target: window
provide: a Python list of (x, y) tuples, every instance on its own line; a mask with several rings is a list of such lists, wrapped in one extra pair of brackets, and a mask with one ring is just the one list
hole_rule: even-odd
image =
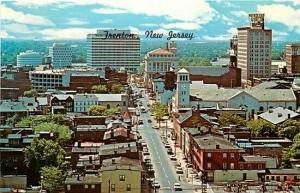
[(243, 170), (244, 166), (243, 168), (243, 164), (240, 164), (240, 169)]
[(85, 185), (84, 188), (87, 189), (88, 189), (88, 185)]
[(70, 191), (71, 189), (71, 185), (67, 185), (67, 190)]
[(234, 152), (233, 154), (232, 152), (230, 155), (231, 158), (234, 158), (235, 156)]
[(263, 106), (260, 106), (259, 108), (259, 112), (260, 110), (261, 112), (265, 110), (264, 109)]
[(275, 176), (271, 176), (271, 180), (275, 180)]
[(91, 185), (91, 189), (95, 189), (95, 185), (93, 185), (95, 184)]
[(227, 169), (227, 164), (225, 163), (223, 163), (223, 169)]
[(223, 153), (223, 158), (227, 158), (227, 153)]
[(120, 175), (119, 178), (120, 181), (125, 181), (125, 175)]
[(123, 106), (126, 106), (126, 101), (123, 101)]
[(211, 169), (211, 163), (207, 163), (207, 168), (210, 169)]
[(126, 190), (129, 191), (131, 191), (131, 184), (127, 184)]
[(232, 169), (233, 171), (234, 167), (234, 163), (230, 163), (230, 169)]
[(115, 184), (111, 184), (111, 191), (114, 192), (115, 190)]
[(210, 158), (211, 158), (211, 153), (207, 153), (207, 157)]
[(260, 164), (258, 164), (258, 169), (262, 169), (262, 165)]

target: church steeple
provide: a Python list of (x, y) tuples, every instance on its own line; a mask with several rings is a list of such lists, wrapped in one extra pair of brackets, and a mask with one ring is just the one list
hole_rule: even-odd
[(176, 107), (179, 108), (189, 107), (190, 105), (190, 82), (189, 71), (187, 71), (184, 67), (177, 72), (177, 82), (176, 80), (177, 87), (176, 91), (175, 98)]

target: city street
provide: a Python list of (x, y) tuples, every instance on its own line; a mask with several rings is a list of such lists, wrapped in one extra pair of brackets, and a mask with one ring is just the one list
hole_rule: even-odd
[[(182, 187), (184, 192), (194, 192), (193, 186), (183, 181), (179, 181), (178, 176), (175, 170), (175, 162), (172, 162), (169, 157), (164, 146), (161, 141), (160, 135), (160, 131), (152, 128), (152, 124), (147, 121), (151, 119), (150, 112), (145, 113), (141, 113), (140, 118), (144, 124), (138, 127), (140, 133), (147, 143), (150, 154), (151, 159), (154, 166), (155, 172), (155, 178), (159, 183), (161, 187), (159, 191), (156, 192), (173, 192), (173, 186), (175, 182), (179, 182)], [(147, 95), (141, 99), (143, 103), (143, 106), (147, 107), (148, 99)], [(183, 178), (181, 175), (181, 180)]]

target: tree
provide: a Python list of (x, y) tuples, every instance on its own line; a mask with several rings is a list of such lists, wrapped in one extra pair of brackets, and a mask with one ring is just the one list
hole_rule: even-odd
[(8, 118), (7, 117), (6, 123), (9, 125), (13, 125), (20, 121), (21, 119), (21, 118), (18, 114), (14, 114), (14, 115)]
[(226, 127), (224, 126), (235, 125), (240, 126), (244, 126), (246, 125), (246, 121), (242, 118), (239, 116), (232, 113), (227, 112), (220, 114), (220, 116), (218, 118), (220, 125)]
[(36, 178), (35, 182), (39, 180), (39, 173), (42, 167), (56, 167), (64, 172), (66, 171), (68, 163), (64, 160), (66, 153), (63, 149), (58, 143), (51, 140), (39, 139), (35, 138), (31, 144), (30, 146), (26, 147), (24, 151), (25, 155), (25, 162), (27, 166), (27, 167), (32, 168), (32, 170), (36, 175), (35, 174)]
[(286, 121), (279, 126), (279, 135), (285, 137), (289, 138), (289, 139), (293, 140), (295, 136), (299, 133), (300, 133), (300, 122), (296, 120), (290, 120), (290, 119)]
[(258, 119), (256, 120), (252, 120), (247, 123), (247, 127), (251, 129), (255, 134), (255, 135), (260, 137), (265, 136), (272, 137), (277, 136), (277, 132), (276, 127), (272, 124), (262, 119)]
[(38, 96), (38, 92), (36, 90), (32, 89), (28, 91), (24, 91), (23, 96), (26, 97), (34, 97)]
[(30, 116), (26, 117), (19, 121), (16, 125), (18, 127), (28, 127), (32, 126), (33, 127), (42, 123), (56, 123), (56, 124), (69, 126), (70, 124), (70, 122), (68, 118), (64, 115), (58, 114), (54, 114), (56, 115), (42, 115)]
[(47, 122), (43, 123), (36, 125), (34, 127), (35, 132), (45, 131), (49, 131), (53, 133), (57, 136), (60, 143), (67, 141), (71, 139), (71, 131), (69, 127), (63, 125), (59, 125), (55, 123)]
[(152, 104), (151, 109), (151, 110), (156, 121), (158, 121), (159, 125), (160, 128), (160, 122), (163, 117), (166, 113), (167, 109), (166, 106), (158, 102), (156, 102)]
[(92, 105), (88, 110), (88, 114), (91, 115), (96, 116), (100, 116), (104, 115), (105, 110), (106, 112), (106, 108), (105, 106), (97, 105)]
[(51, 122), (55, 123), (59, 125), (63, 125), (68, 126), (70, 125), (70, 122), (69, 117), (68, 119), (65, 115), (61, 114), (53, 114), (55, 115), (51, 115)]
[(116, 115), (121, 113), (121, 108), (117, 107), (112, 107), (114, 108), (107, 109), (105, 110), (104, 115), (109, 116), (111, 116)]
[(103, 93), (101, 94), (105, 93), (108, 93), (108, 90), (106, 85), (94, 85), (93, 87), (92, 85), (92, 90), (96, 93)]
[(57, 167), (49, 167), (45, 166), (47, 167), (43, 167), (41, 171), (41, 175), (43, 176), (42, 183), (42, 187), (46, 190), (51, 193), (59, 192), (59, 190), (62, 190), (62, 183), (65, 177), (62, 171)]
[(126, 90), (125, 89), (123, 85), (121, 84), (113, 84), (111, 88), (111, 93), (117, 94), (122, 93)]

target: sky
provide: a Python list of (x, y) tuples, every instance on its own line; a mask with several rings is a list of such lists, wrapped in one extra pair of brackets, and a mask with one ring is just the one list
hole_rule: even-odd
[(265, 14), (265, 27), (273, 29), (273, 40), (278, 41), (300, 41), (300, 0), (275, 0), (257, 1), (253, 0), (243, 1), (213, 0), (215, 1), (195, 0), (25, 0), (5, 1), (1, 0), (1, 38), (16, 39), (55, 40), (85, 40), (88, 33), (95, 33), (97, 29), (129, 29), (135, 33), (139, 33), (143, 39), (146, 31), (153, 31), (156, 33), (163, 33), (166, 37), (170, 31), (178, 33), (194, 33), (194, 40), (201, 41), (227, 41), (232, 35), (237, 33), (236, 27), (249, 26), (248, 13), (254, 13), (259, 12)]

